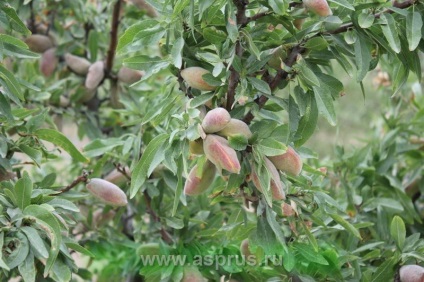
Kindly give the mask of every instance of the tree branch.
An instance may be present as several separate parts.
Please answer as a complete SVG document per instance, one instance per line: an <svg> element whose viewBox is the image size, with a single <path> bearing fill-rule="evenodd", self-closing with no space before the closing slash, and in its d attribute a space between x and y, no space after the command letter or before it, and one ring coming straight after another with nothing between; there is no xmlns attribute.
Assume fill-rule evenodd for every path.
<svg viewBox="0 0 424 282"><path fill-rule="evenodd" d="M304 40L293 47L290 52L288 56L284 62L285 66L292 67L296 61L298 55L303 53L306 49L302 46L305 42ZM269 84L271 90L275 90L280 82L288 77L289 73L281 69L277 73L275 77L271 81ZM348 23L343 25L337 29L330 32L321 32L309 38L309 39L320 36L328 34L337 34L342 33L347 31L355 25L352 23ZM405 9L411 6L419 0L409 0L404 2L395 2L392 6L401 9ZM254 100L258 105L260 110L268 100L268 98L264 96L261 96ZM254 116L252 112L253 111L249 111L242 120L248 124L253 120ZM375 14L375 18L379 18L383 13L393 13L392 10L387 9L382 12Z"/></svg>
<svg viewBox="0 0 424 282"><path fill-rule="evenodd" d="M67 192L82 182L86 183L88 179L88 177L91 173L92 172L84 171L83 171L82 175L78 176L72 183L60 190L49 195L54 196L56 196L61 194Z"/></svg>
<svg viewBox="0 0 424 282"><path fill-rule="evenodd" d="M109 75L112 71L115 54L118 41L118 36L119 18L121 6L121 0L117 0L114 6L113 11L111 28L111 32L110 33L111 37L109 45L109 48L107 52L107 56L105 70L106 75Z"/></svg>

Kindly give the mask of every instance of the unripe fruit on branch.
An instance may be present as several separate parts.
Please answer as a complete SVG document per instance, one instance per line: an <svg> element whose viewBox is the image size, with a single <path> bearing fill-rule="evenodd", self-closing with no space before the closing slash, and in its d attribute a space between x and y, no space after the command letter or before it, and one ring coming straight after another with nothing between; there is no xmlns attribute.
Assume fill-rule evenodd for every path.
<svg viewBox="0 0 424 282"><path fill-rule="evenodd" d="M104 177L104 180L108 181L114 184L119 186L125 184L128 180L126 176L115 168L108 174ZM128 176L132 175L131 174L129 167L125 166L123 169Z"/></svg>
<svg viewBox="0 0 424 282"><path fill-rule="evenodd" d="M145 11L148 16L154 18L158 16L158 15L155 9L149 4L144 0L131 0L131 1L135 6L141 10Z"/></svg>
<svg viewBox="0 0 424 282"><path fill-rule="evenodd" d="M210 73L209 71L200 67L188 67L190 68L183 69L181 72L181 76L188 85L193 88L204 91L211 91L217 88L215 87L217 86L213 86L206 83L202 77L205 74Z"/></svg>
<svg viewBox="0 0 424 282"><path fill-rule="evenodd" d="M207 282L208 280L204 278L200 272L197 267L191 266L186 266L185 268L184 266L183 277L181 281L182 282Z"/></svg>
<svg viewBox="0 0 424 282"><path fill-rule="evenodd" d="M126 67L122 67L118 72L117 76L119 81L130 84L132 84L140 80L141 78L144 74L144 72L137 70L131 69Z"/></svg>
<svg viewBox="0 0 424 282"><path fill-rule="evenodd" d="M147 256L160 255L160 247L158 243L148 243L140 245L137 249L136 252L138 256Z"/></svg>
<svg viewBox="0 0 424 282"><path fill-rule="evenodd" d="M293 148L289 147L288 146L287 152L281 155L273 156L268 157L275 166L278 169L291 175L295 176L299 175L302 169L303 164L301 159L299 155L295 152Z"/></svg>
<svg viewBox="0 0 424 282"><path fill-rule="evenodd" d="M189 141L189 150L191 154L196 155L202 155L204 154L203 145L203 141L200 137L199 139L193 141Z"/></svg>
<svg viewBox="0 0 424 282"><path fill-rule="evenodd" d="M56 52L56 48L50 48L42 54L41 59L39 65L40 72L46 77L47 77L51 76L54 72L56 68L58 63L58 59L55 53Z"/></svg>
<svg viewBox="0 0 424 282"><path fill-rule="evenodd" d="M28 46L31 51L39 53L42 53L51 48L54 46L53 41L47 36L38 34L34 34L25 39L25 42Z"/></svg>
<svg viewBox="0 0 424 282"><path fill-rule="evenodd" d="M224 138L213 134L209 134L204 141L204 146L203 146L206 156L217 168L220 173L221 173L222 168L232 173L239 173L241 168L237 155L236 151L230 147L228 141Z"/></svg>
<svg viewBox="0 0 424 282"><path fill-rule="evenodd" d="M64 56L66 64L70 70L79 75L86 75L91 65L89 61L84 58L73 55L67 52Z"/></svg>
<svg viewBox="0 0 424 282"><path fill-rule="evenodd" d="M400 268L399 274L401 282L423 282L424 280L424 268L418 265L405 265Z"/></svg>
<svg viewBox="0 0 424 282"><path fill-rule="evenodd" d="M264 158L264 164L270 174L270 187L272 194L273 199L278 200L284 200L285 198L285 194L284 189L279 173L274 165L268 158ZM254 168L251 175L252 179L252 180L255 186L259 191L263 193L263 188L261 184L258 176L255 171L255 169Z"/></svg>
<svg viewBox="0 0 424 282"><path fill-rule="evenodd" d="M103 79L105 74L104 73L104 62L102 61L98 61L94 63L89 67L85 82L85 87L90 90L93 90L97 88L97 87Z"/></svg>
<svg viewBox="0 0 424 282"><path fill-rule="evenodd" d="M186 195L193 196L198 195L202 193L208 189L213 182L216 174L216 167L210 161L206 161L201 169L196 165L192 168L186 180L184 188L184 192Z"/></svg>
<svg viewBox="0 0 424 282"><path fill-rule="evenodd" d="M252 133L249 128L247 124L241 120L235 119L232 118L226 126L221 130L217 133L220 135L228 137L241 136L239 135L246 137L246 139L250 139L252 137Z"/></svg>
<svg viewBox="0 0 424 282"><path fill-rule="evenodd" d="M247 259L247 257L252 255L252 254L249 248L249 241L248 239L244 239L241 243L240 247L240 251L241 255L245 256Z"/></svg>
<svg viewBox="0 0 424 282"><path fill-rule="evenodd" d="M87 182L86 187L90 193L99 199L107 204L114 206L124 206L128 203L126 194L117 186L114 184L105 180L97 178L92 178Z"/></svg>
<svg viewBox="0 0 424 282"><path fill-rule="evenodd" d="M323 17L327 16L332 15L332 11L329 6L326 0L303 0L304 6L309 10L318 15Z"/></svg>
<svg viewBox="0 0 424 282"><path fill-rule="evenodd" d="M223 108L220 107L218 108L213 109L206 114L202 122L202 127L205 133L214 133L219 131L225 128L230 121L231 117L227 110Z"/></svg>

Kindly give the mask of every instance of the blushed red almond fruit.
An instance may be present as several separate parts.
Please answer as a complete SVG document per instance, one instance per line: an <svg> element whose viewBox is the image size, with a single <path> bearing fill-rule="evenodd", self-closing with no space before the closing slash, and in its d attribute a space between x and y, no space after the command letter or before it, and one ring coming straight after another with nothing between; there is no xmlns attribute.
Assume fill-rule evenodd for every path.
<svg viewBox="0 0 424 282"><path fill-rule="evenodd" d="M279 173L273 163L267 158L264 159L264 164L270 174L270 187L272 194L273 199L278 200L284 200L285 198L285 194L284 189ZM259 191L263 193L263 188L259 180L259 178L255 171L254 167L253 165L253 170L251 174L252 180L255 186Z"/></svg>
<svg viewBox="0 0 424 282"><path fill-rule="evenodd" d="M39 53L42 53L46 51L54 46L53 41L47 36L38 34L34 34L25 39L25 42L28 46L31 51Z"/></svg>
<svg viewBox="0 0 424 282"><path fill-rule="evenodd" d="M206 161L201 169L196 165L192 168L186 180L184 188L184 194L191 196L195 196L200 194L207 190L213 182L216 174L216 167L210 161Z"/></svg>
<svg viewBox="0 0 424 282"><path fill-rule="evenodd" d="M126 194L117 186L114 184L105 180L98 178L92 178L87 182L86 187L92 195L99 199L107 204L114 206L124 206L128 203Z"/></svg>
<svg viewBox="0 0 424 282"><path fill-rule="evenodd" d="M219 107L218 107L207 112L202 122L202 127L205 133L214 133L219 131L223 129L227 126L231 119L231 117L229 113L226 109Z"/></svg>
<svg viewBox="0 0 424 282"><path fill-rule="evenodd" d="M46 77L50 77L54 72L58 64L58 59L55 53L56 52L56 48L50 48L42 54L39 65L40 72Z"/></svg>
<svg viewBox="0 0 424 282"><path fill-rule="evenodd" d="M220 173L222 169L224 169L232 173L239 173L241 168L237 155L236 151L230 147L228 142L225 138L212 134L208 134L205 139L203 148L206 156L217 168Z"/></svg>
<svg viewBox="0 0 424 282"><path fill-rule="evenodd" d="M209 71L200 67L188 67L190 68L183 69L181 72L181 76L188 85L193 88L204 91L211 91L216 89L216 86L208 85L210 84L206 83L202 77L205 74L210 73Z"/></svg>
<svg viewBox="0 0 424 282"><path fill-rule="evenodd" d="M204 278L200 272L197 267L193 266L185 266L183 272L183 277L181 281L182 282L207 282L207 279Z"/></svg>
<svg viewBox="0 0 424 282"><path fill-rule="evenodd" d="M97 87L103 79L104 77L104 62L102 61L98 61L94 63L89 67L85 82L85 87L90 90L93 90L97 88Z"/></svg>
<svg viewBox="0 0 424 282"><path fill-rule="evenodd" d="M248 257L252 255L252 254L249 248L249 239L244 239L241 243L240 247L240 251L241 255L246 256L244 257Z"/></svg>
<svg viewBox="0 0 424 282"><path fill-rule="evenodd" d="M249 128L247 124L241 120L236 119L232 118L229 122L223 129L218 132L218 134L227 137L232 137L241 135L242 136L246 137L246 139L250 139L252 137L252 133Z"/></svg>
<svg viewBox="0 0 424 282"><path fill-rule="evenodd" d="M323 17L327 16L332 15L332 11L329 6L326 0L303 0L304 6L309 10L318 15Z"/></svg>
<svg viewBox="0 0 424 282"><path fill-rule="evenodd" d="M128 180L126 176L115 168L104 177L104 180L108 181L114 184L119 186L125 184ZM131 174L129 167L125 166L123 169L128 176L132 175Z"/></svg>
<svg viewBox="0 0 424 282"><path fill-rule="evenodd" d="M204 154L203 145L203 141L200 137L199 139L191 141L189 141L189 150L191 154L196 155L202 155Z"/></svg>
<svg viewBox="0 0 424 282"><path fill-rule="evenodd" d="M400 268L400 269L399 273L401 282L423 282L424 280L424 268L418 265L405 265Z"/></svg>
<svg viewBox="0 0 424 282"><path fill-rule="evenodd" d="M275 166L278 169L291 175L295 176L299 175L302 169L303 164L301 159L299 155L297 154L293 148L289 147L288 146L287 152L281 155L273 156L268 157Z"/></svg>
<svg viewBox="0 0 424 282"><path fill-rule="evenodd" d="M144 0L131 0L131 1L135 6L141 10L145 11L148 16L152 18L154 18L158 16L157 11L149 4Z"/></svg>
<svg viewBox="0 0 424 282"><path fill-rule="evenodd" d="M73 55L67 52L64 56L66 64L70 70L79 75L86 75L91 65L89 61L84 58Z"/></svg>
<svg viewBox="0 0 424 282"><path fill-rule="evenodd" d="M132 84L140 80L141 78L144 74L144 72L137 70L131 69L127 67L121 67L118 72L117 76L119 81L130 84Z"/></svg>

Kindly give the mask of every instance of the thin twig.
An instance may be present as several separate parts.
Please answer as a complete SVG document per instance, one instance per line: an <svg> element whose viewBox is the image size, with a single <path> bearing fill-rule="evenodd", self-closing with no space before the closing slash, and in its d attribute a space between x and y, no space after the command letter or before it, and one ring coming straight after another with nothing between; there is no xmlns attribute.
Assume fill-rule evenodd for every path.
<svg viewBox="0 0 424 282"><path fill-rule="evenodd" d="M91 173L91 171L83 171L82 175L78 176L72 183L60 190L49 195L54 196L59 195L63 193L67 192L82 182L86 183L88 181L88 177Z"/></svg>
<svg viewBox="0 0 424 282"><path fill-rule="evenodd" d="M111 28L111 32L110 33L111 37L107 54L106 64L105 69L105 73L108 74L112 71L115 54L118 41L118 36L119 18L121 6L121 0L117 0L114 6L113 11Z"/></svg>

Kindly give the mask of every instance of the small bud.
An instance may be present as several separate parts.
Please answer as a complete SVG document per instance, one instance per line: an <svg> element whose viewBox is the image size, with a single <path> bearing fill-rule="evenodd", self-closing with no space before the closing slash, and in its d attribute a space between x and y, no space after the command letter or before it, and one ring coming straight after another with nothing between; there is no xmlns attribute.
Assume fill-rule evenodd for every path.
<svg viewBox="0 0 424 282"><path fill-rule="evenodd" d="M54 46L53 42L52 41L48 36L38 34L34 34L25 39L25 42L28 46L31 51L39 53L43 53Z"/></svg>
<svg viewBox="0 0 424 282"><path fill-rule="evenodd" d="M200 67L188 67L190 68L183 69L181 72L181 76L188 85L193 88L204 91L211 91L216 89L216 86L213 86L206 83L202 77L205 74L210 73L209 71Z"/></svg>
<svg viewBox="0 0 424 282"><path fill-rule="evenodd" d="M424 280L424 268L418 265L405 265L400 268L399 274L401 282L423 282Z"/></svg>
<svg viewBox="0 0 424 282"><path fill-rule="evenodd" d="M225 128L230 121L231 117L227 110L223 108L219 107L207 112L202 122L202 127L205 133L214 133L219 131Z"/></svg>
<svg viewBox="0 0 424 282"><path fill-rule="evenodd" d="M326 0L303 0L303 2L306 8L316 14L320 16L325 17L331 15L332 15L332 11L329 6Z"/></svg>
<svg viewBox="0 0 424 282"><path fill-rule="evenodd" d="M217 133L220 135L228 137L232 137L240 135L241 135L247 138L245 139L249 139L252 137L252 133L246 123L240 120L232 118L228 124L221 130Z"/></svg>
<svg viewBox="0 0 424 282"><path fill-rule="evenodd" d="M119 186L125 184L128 180L126 176L122 173L116 169L113 169L111 172L104 177L104 180L108 181L114 184ZM131 174L129 167L125 166L123 169L128 176L132 175Z"/></svg>
<svg viewBox="0 0 424 282"><path fill-rule="evenodd" d="M278 200L284 200L285 198L285 194L284 189L279 173L273 163L267 158L264 159L264 164L270 174L270 187L272 194L273 199ZM254 167L251 175L253 183L258 190L263 193L263 188L261 184L258 176L255 171Z"/></svg>
<svg viewBox="0 0 424 282"><path fill-rule="evenodd" d="M186 180L184 188L184 194L191 196L195 196L200 194L207 190L213 182L216 174L216 168L210 161L206 161L203 166L202 170L196 165L192 168Z"/></svg>
<svg viewBox="0 0 424 282"><path fill-rule="evenodd" d="M126 194L117 186L114 184L105 180L97 178L92 178L87 182L86 187L92 195L96 197L107 204L114 206L124 206L128 203Z"/></svg>
<svg viewBox="0 0 424 282"><path fill-rule="evenodd" d="M249 247L249 241L248 239L244 239L241 243L240 247L240 251L241 255L246 256L244 257L248 257L252 255L252 254Z"/></svg>
<svg viewBox="0 0 424 282"><path fill-rule="evenodd" d="M288 146L287 152L281 155L273 156L268 157L275 166L278 169L291 175L295 176L299 175L302 169L303 164L301 159L299 155L295 152L293 148L289 147Z"/></svg>
<svg viewBox="0 0 424 282"><path fill-rule="evenodd" d="M200 137L199 139L191 141L189 141L189 150L191 154L196 155L202 155L204 154L203 145L203 141Z"/></svg>
<svg viewBox="0 0 424 282"><path fill-rule="evenodd" d="M204 278L200 272L197 267L193 266L185 266L183 272L183 277L181 281L182 282L207 282L208 280Z"/></svg>
<svg viewBox="0 0 424 282"><path fill-rule="evenodd" d="M117 76L120 81L125 83L132 84L140 80L141 78L144 74L144 72L138 70L134 70L126 67L123 67L119 69Z"/></svg>
<svg viewBox="0 0 424 282"><path fill-rule="evenodd" d="M70 70L79 75L86 75L91 65L89 61L84 58L73 55L69 53L68 53L64 56L66 64Z"/></svg>
<svg viewBox="0 0 424 282"><path fill-rule="evenodd" d="M241 168L237 155L236 151L230 147L228 142L225 138L215 135L209 134L204 141L204 146L203 146L206 156L217 168L221 172L222 168L232 173L239 173Z"/></svg>
<svg viewBox="0 0 424 282"><path fill-rule="evenodd" d="M42 54L41 59L39 65L40 72L46 77L50 77L54 72L56 68L58 63L58 59L55 53L56 52L56 48L50 48Z"/></svg>
<svg viewBox="0 0 424 282"><path fill-rule="evenodd" d="M97 87L103 79L104 77L104 62L102 61L98 61L94 63L89 67L85 82L85 87L89 90L93 90L97 88Z"/></svg>

